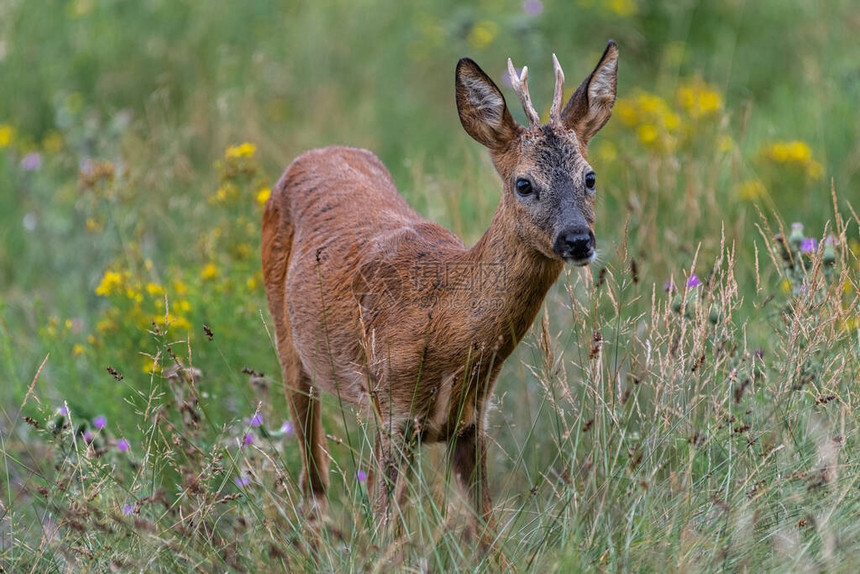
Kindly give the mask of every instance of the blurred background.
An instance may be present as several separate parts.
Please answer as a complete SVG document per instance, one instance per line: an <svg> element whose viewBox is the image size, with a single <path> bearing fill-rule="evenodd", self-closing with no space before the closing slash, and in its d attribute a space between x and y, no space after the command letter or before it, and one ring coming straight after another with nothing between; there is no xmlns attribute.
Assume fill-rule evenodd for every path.
<svg viewBox="0 0 860 574"><path fill-rule="evenodd" d="M107 270L128 274L120 287L146 295L133 322L145 331L163 289L177 299L174 314L187 320L195 337L207 321L232 343L226 352L277 371L258 311L266 315L258 261L260 198L296 154L313 147L340 144L370 148L387 164L403 194L424 215L453 229L470 244L484 231L497 205L500 186L483 149L461 130L452 91L457 58L472 57L502 86L515 118L524 120L518 101L501 79L508 57L530 69L530 86L536 106L546 114L552 92L551 53L557 53L566 73L568 95L592 68L610 37L620 44L619 101L612 121L592 144L590 157L601 182L597 232L604 253L610 253L627 227L643 279L661 284L690 263L698 247L709 258L719 245L722 229L740 250L751 251L760 209L768 218L775 209L787 221L802 220L818 235L833 211L831 184L842 201L858 198L860 69L860 15L852 1L701 2L486 0L475 2L274 1L232 2L81 0L54 2L5 0L0 8L0 293L6 390L28 382L49 348L55 350L41 381L51 385L90 384L106 363L135 356L147 334L126 341L115 323L128 322L136 297L126 297L113 317L110 298L95 293ZM246 143L251 166L230 166L224 150ZM177 280L193 292L184 296L169 287Z"/></svg>
<svg viewBox="0 0 860 574"><path fill-rule="evenodd" d="M631 316L630 338L654 299L665 304L694 271L704 282L722 255L731 252L740 299L734 317L750 347L777 347L768 321L750 321L766 299L792 291L777 271L764 238L798 220L818 242L832 232L835 205L844 215L860 206L860 11L855 0L726 0L722 1L578 0L380 1L0 0L0 380L1 430L20 423L16 413L41 364L35 389L46 412L66 403L86 420L105 414L116 437L145 432L123 418L144 408L147 394L176 362L201 369L208 415L220 425L251 415L261 399L266 420L287 418L259 264L260 217L270 189L292 158L310 148L339 143L371 149L386 163L403 195L423 215L452 229L470 245L484 232L497 206L501 187L485 151L463 131L457 118L453 81L457 59L471 56L502 88L515 119L525 117L503 75L508 57L529 68L530 91L538 111L547 116L553 85L551 53L556 53L567 75L567 97L593 68L610 37L620 46L618 98L612 120L591 143L589 159L598 174L597 234L601 255L591 272L569 269L547 301L548 325L569 357L581 357L591 345L591 330L568 332L577 308L568 295L588 297L599 273L620 277L634 265L635 284L628 281L624 312ZM497 391L502 401L493 423L506 428L499 441L509 446L540 412L540 403L504 403L504 397L536 396L540 388L531 366L541 360L532 335L505 368ZM860 254L856 225L848 226L846 247ZM327 428L346 433L336 413L327 415ZM578 367L569 369L571 386L580 379ZM522 457L548 458L538 449ZM299 458L286 454L294 471ZM607 299L591 311L612 307Z"/></svg>

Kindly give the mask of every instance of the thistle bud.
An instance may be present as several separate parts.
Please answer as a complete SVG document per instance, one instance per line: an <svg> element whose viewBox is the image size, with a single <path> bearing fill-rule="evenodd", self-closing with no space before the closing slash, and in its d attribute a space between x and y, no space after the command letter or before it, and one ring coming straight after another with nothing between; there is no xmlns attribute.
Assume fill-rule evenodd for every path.
<svg viewBox="0 0 860 574"><path fill-rule="evenodd" d="M796 222L791 224L791 232L788 239L789 243L794 250L798 250L800 247L804 239L803 230L803 223Z"/></svg>

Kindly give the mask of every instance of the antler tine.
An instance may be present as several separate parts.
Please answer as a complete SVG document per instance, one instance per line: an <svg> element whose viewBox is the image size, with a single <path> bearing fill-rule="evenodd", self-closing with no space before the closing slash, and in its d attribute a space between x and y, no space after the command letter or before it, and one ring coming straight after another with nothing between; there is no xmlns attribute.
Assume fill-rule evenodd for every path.
<svg viewBox="0 0 860 574"><path fill-rule="evenodd" d="M552 54L555 77L555 86L553 99L550 111L550 124L554 127L562 127L561 117L560 116L563 105L564 79L564 74L555 54Z"/></svg>
<svg viewBox="0 0 860 574"><path fill-rule="evenodd" d="M508 60L508 71L512 86L520 100L529 122L529 128L540 126L540 119L538 114L532 104L528 90L527 79L528 71L527 67L523 67L521 75L517 75L516 71L510 58Z"/></svg>

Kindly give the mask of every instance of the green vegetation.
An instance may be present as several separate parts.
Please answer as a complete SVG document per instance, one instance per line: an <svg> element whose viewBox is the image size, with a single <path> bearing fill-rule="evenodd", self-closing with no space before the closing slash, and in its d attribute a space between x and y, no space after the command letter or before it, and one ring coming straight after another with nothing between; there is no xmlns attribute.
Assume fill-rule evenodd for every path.
<svg viewBox="0 0 860 574"><path fill-rule="evenodd" d="M288 417L261 279L259 252L261 205L285 165L306 148L338 143L370 148L387 164L404 196L422 213L473 243L489 224L501 188L484 151L460 129L452 90L458 57L470 55L500 84L507 57L528 68L537 111L547 114L553 84L550 53L559 54L571 94L611 37L620 44L619 97L612 121L591 144L590 160L598 175L598 261L588 270L569 269L546 300L546 311L503 370L490 416L490 473L500 527L499 546L517 571L670 571L777 570L856 571L860 566L860 438L855 407L860 408L860 267L860 117L860 21L853 1L655 2L640 0L380 2L376 1L230 2L85 0L0 2L0 475L0 571L381 571L495 570L497 557L479 555L440 448L423 447L415 464L409 505L401 515L409 536L393 541L375 530L367 489L374 421L351 408L343 418L333 397L325 397L324 420L332 462L332 501L319 538L311 536L299 504L299 455ZM524 118L510 89L503 88L515 118Z"/></svg>

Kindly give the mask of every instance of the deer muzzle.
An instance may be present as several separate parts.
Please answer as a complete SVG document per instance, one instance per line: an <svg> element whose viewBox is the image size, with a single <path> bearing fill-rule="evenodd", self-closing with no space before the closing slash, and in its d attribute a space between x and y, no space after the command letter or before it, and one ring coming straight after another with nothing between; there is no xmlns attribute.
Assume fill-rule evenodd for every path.
<svg viewBox="0 0 860 574"><path fill-rule="evenodd" d="M595 237L592 231L586 227L578 227L569 229L559 233L554 243L554 250L557 255L566 262L578 266L584 266L593 261L596 256L595 246L596 244Z"/></svg>

